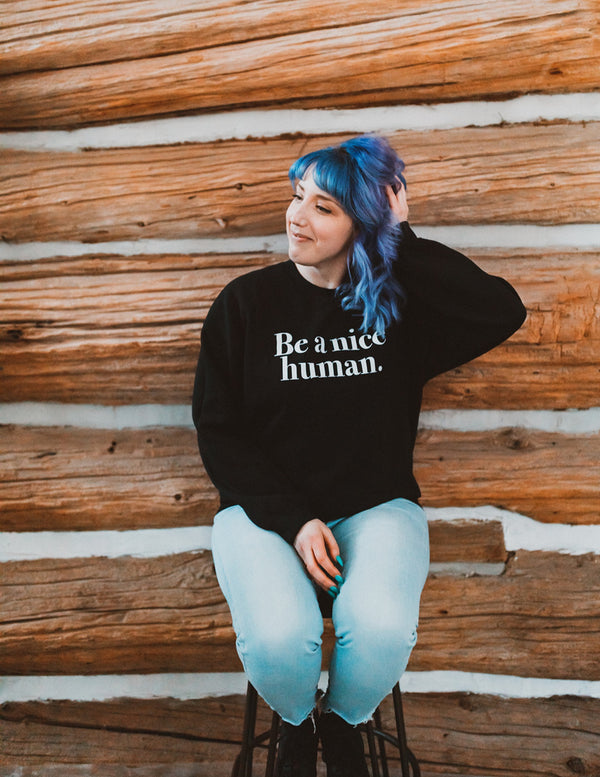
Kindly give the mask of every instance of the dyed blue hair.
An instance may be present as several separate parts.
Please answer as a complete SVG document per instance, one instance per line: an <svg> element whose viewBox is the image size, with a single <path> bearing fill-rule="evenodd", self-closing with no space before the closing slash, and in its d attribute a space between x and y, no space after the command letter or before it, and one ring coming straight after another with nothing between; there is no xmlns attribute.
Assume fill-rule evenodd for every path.
<svg viewBox="0 0 600 777"><path fill-rule="evenodd" d="M289 171L289 177L293 185L310 171L316 185L336 199L353 221L356 233L348 255L348 281L338 289L344 309L362 313L362 331L374 330L382 335L392 322L400 320L405 296L403 288L392 272L397 250L398 229L387 198L386 185L397 186L399 178L406 185L402 174L405 165L384 137L365 135L306 154L293 163Z"/></svg>

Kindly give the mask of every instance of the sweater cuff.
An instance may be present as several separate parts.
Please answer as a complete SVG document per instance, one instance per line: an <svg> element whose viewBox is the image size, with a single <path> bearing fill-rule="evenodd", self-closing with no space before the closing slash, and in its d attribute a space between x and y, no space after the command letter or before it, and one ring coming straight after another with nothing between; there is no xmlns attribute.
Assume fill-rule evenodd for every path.
<svg viewBox="0 0 600 777"><path fill-rule="evenodd" d="M399 239L400 245L404 245L413 242L419 239L417 237L410 226L408 221L404 221L398 224Z"/></svg>

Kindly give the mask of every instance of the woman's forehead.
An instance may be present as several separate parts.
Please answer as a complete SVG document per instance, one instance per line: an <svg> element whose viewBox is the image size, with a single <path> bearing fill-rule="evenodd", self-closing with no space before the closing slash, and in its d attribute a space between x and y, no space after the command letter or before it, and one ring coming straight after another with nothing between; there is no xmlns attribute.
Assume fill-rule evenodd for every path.
<svg viewBox="0 0 600 777"><path fill-rule="evenodd" d="M303 175L301 179L297 179L296 184L297 186L307 193L313 194L336 204L340 207L342 206L338 199L328 192L320 187L318 185L315 181L313 171L313 167L310 167Z"/></svg>

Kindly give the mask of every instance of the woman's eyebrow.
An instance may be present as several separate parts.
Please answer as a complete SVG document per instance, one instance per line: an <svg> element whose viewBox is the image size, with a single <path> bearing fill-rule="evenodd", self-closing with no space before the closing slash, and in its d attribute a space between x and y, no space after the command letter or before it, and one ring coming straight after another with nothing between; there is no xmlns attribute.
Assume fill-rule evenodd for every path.
<svg viewBox="0 0 600 777"><path fill-rule="evenodd" d="M334 204L339 205L339 204L335 198L331 197L324 193L319 192L315 197L326 200ZM304 192L304 187L299 180L296 186Z"/></svg>

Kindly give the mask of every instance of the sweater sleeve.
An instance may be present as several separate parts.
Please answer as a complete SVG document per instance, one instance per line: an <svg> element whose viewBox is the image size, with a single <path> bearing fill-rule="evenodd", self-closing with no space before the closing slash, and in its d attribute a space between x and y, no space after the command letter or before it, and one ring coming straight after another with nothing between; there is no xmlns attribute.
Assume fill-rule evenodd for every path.
<svg viewBox="0 0 600 777"><path fill-rule="evenodd" d="M408 305L417 328L417 333L423 349L423 379L427 380L475 358L497 346L519 329L526 317L526 311L518 295L511 285L502 278L489 275L461 253L434 241L416 237L407 222L400 224L399 273L408 298Z"/></svg>
<svg viewBox="0 0 600 777"><path fill-rule="evenodd" d="M243 381L244 325L237 301L225 290L215 301L205 321L194 387L192 412L201 456L208 475L220 493L222 507L237 504L244 509L251 520L263 529L275 531L291 544L302 525L315 516L303 497L254 441L243 412Z"/></svg>

